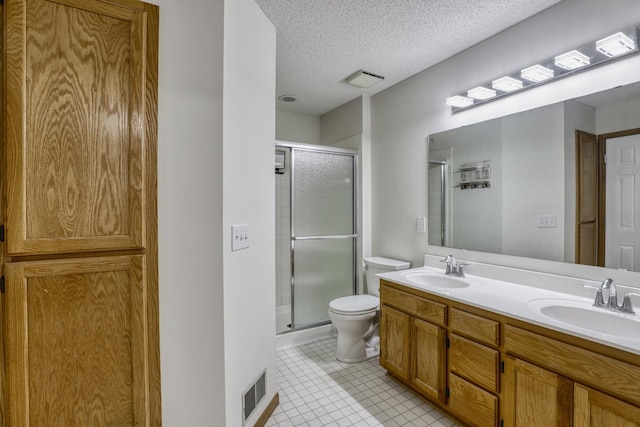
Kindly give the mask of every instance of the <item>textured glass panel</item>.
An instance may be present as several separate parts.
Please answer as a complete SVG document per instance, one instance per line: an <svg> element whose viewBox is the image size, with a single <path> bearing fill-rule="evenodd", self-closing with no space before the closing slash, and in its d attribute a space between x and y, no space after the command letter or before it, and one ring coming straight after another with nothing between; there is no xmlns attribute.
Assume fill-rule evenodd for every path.
<svg viewBox="0 0 640 427"><path fill-rule="evenodd" d="M346 235L354 234L354 163L353 156L309 151L294 150L294 230L297 237L307 236Z"/></svg>
<svg viewBox="0 0 640 427"><path fill-rule="evenodd" d="M354 274L353 253L354 239L349 237L344 239L299 240L294 243L294 319L295 325L299 325L328 319L328 309L330 301L336 298L353 294L353 280Z"/></svg>

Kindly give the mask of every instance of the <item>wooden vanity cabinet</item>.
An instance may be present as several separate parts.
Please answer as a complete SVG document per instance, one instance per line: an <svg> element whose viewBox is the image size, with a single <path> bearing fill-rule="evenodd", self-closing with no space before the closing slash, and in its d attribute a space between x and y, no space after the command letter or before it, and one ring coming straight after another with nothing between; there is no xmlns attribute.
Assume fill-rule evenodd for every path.
<svg viewBox="0 0 640 427"><path fill-rule="evenodd" d="M559 375L519 359L508 356L505 359L505 389L503 402L505 427L526 427L530 426L545 427L556 427L565 426L570 427L572 423L572 404L573 382Z"/></svg>
<svg viewBox="0 0 640 427"><path fill-rule="evenodd" d="M439 402L445 402L445 379L446 330L439 325L444 325L446 316L446 305L393 288L381 286L381 313L380 330L381 346L380 363L393 376L424 396Z"/></svg>
<svg viewBox="0 0 640 427"><path fill-rule="evenodd" d="M381 347L380 360L381 365L390 373L399 378L404 380L408 380L409 374L409 366L411 342L411 317L405 313L388 306L383 306L381 311L380 330Z"/></svg>
<svg viewBox="0 0 640 427"><path fill-rule="evenodd" d="M640 426L640 356L473 307L381 279L381 365L396 379L465 425L485 427L552 427L569 426L581 427Z"/></svg>
<svg viewBox="0 0 640 427"><path fill-rule="evenodd" d="M493 320L460 310L456 308L451 308L449 319L449 362L448 366L449 376L448 386L449 390L448 406L450 410L466 421L471 425L492 427L498 423L498 409L499 376L500 358L499 351L495 348L499 343L499 323Z"/></svg>
<svg viewBox="0 0 640 427"><path fill-rule="evenodd" d="M579 384L574 384L574 412L575 414L574 427L581 427L640 426L640 408L633 406L622 401L587 387Z"/></svg>

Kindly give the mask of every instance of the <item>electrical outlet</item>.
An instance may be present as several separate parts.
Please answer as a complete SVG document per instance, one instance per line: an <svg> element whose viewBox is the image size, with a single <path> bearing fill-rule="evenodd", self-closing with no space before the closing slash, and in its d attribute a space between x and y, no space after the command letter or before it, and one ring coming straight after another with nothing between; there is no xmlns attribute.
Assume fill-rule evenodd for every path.
<svg viewBox="0 0 640 427"><path fill-rule="evenodd" d="M238 225L232 225L232 251L235 251L247 248L249 247L249 224L240 224Z"/></svg>
<svg viewBox="0 0 640 427"><path fill-rule="evenodd" d="M418 217L416 221L416 231L422 233L426 232L426 218L424 217Z"/></svg>
<svg viewBox="0 0 640 427"><path fill-rule="evenodd" d="M556 216L554 215L539 215L536 217L537 221L537 228L556 228Z"/></svg>

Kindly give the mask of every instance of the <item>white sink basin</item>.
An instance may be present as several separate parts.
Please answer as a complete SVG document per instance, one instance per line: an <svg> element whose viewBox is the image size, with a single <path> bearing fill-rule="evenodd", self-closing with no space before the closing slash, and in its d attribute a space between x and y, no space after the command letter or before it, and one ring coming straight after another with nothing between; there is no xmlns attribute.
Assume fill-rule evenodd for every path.
<svg viewBox="0 0 640 427"><path fill-rule="evenodd" d="M578 301L550 299L537 299L529 302L529 307L546 317L571 326L589 331L632 340L640 340L640 319L639 315L621 313L594 306L590 303Z"/></svg>
<svg viewBox="0 0 640 427"><path fill-rule="evenodd" d="M480 283L470 279L444 275L443 273L419 272L407 272L402 274L402 277L406 280L417 285L426 287L450 289L466 288L474 284Z"/></svg>

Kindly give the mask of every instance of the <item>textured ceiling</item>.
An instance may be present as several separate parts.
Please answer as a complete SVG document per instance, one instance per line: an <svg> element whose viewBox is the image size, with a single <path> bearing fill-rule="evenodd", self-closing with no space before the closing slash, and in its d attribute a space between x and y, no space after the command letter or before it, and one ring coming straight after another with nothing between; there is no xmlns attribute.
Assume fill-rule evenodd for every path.
<svg viewBox="0 0 640 427"><path fill-rule="evenodd" d="M559 2L561 0L255 0L276 27L277 35L277 95L294 94L299 99L291 104L276 100L278 110L321 115L363 94L372 95L433 65ZM385 80L369 89L356 88L345 83L344 79L359 69L384 76Z"/></svg>

